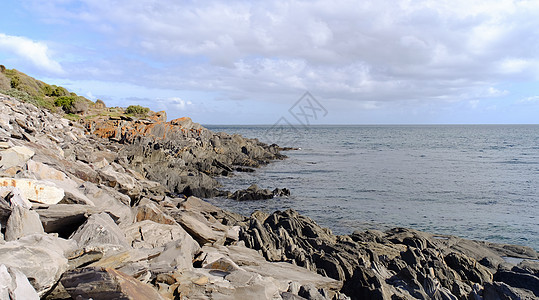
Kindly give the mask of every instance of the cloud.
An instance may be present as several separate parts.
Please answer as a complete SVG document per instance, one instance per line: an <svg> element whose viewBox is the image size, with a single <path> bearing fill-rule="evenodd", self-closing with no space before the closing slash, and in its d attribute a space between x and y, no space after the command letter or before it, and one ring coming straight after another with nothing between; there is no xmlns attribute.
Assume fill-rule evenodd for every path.
<svg viewBox="0 0 539 300"><path fill-rule="evenodd" d="M45 71L56 74L63 74L64 71L61 65L56 61L50 58L47 45L41 42L36 42L24 37L7 35L0 32L0 50L11 52L21 58L30 62L35 66Z"/></svg>
<svg viewBox="0 0 539 300"><path fill-rule="evenodd" d="M523 98L518 101L518 102L523 103L539 103L539 96L531 96L529 97Z"/></svg>
<svg viewBox="0 0 539 300"><path fill-rule="evenodd" d="M477 98L499 97L510 93L497 87L500 83L534 76L538 79L539 45L536 32L539 25L537 1L506 0L493 2L488 0L469 1L465 0L437 1L428 0L406 1L383 0L358 2L350 0L326 1L189 1L117 0L113 10L98 0L50 0L45 6L39 1L33 1L32 7L48 19L59 19L74 26L84 26L85 30L102 35L103 43L92 48L107 47L113 55L100 54L97 68L95 58L91 57L69 68L70 75L82 77L89 74L149 87L217 91L222 98L258 101L288 101L308 90L319 97L332 101L364 102L363 108L382 107L379 102L414 101L471 101ZM109 70L121 70L114 74Z"/></svg>

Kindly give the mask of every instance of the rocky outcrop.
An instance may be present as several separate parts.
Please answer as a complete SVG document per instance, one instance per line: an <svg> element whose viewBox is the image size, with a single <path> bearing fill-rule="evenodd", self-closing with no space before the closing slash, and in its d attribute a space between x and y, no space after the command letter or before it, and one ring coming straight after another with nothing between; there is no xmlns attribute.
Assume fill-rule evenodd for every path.
<svg viewBox="0 0 539 300"><path fill-rule="evenodd" d="M307 268L318 273L345 282L341 291L355 299L382 299L403 298L436 299L467 299L480 296L486 288L490 294L500 292L499 298L508 293L537 295L537 279L536 268L529 268L530 264L538 258L537 252L527 247L470 241L451 236L438 236L409 229L397 228L384 232L375 231L357 232L347 236L335 236L328 230L320 227L310 219L300 215L292 209L267 215L256 213L248 219L237 224L241 225L240 238L248 247L258 250L268 261L283 261ZM506 270L510 266L503 260L505 256L527 258L521 266L513 266L513 270ZM503 289L506 284L511 289Z"/></svg>
<svg viewBox="0 0 539 300"><path fill-rule="evenodd" d="M217 208L190 194L211 195L218 193L212 176L227 174L236 169L256 167L280 156L276 146L268 146L237 136L210 132L187 119L166 122L163 113L147 119L122 118L87 121L83 126L0 94L0 149L3 153L0 168L0 214L0 297L35 299L99 298L104 295L130 299L350 299L537 299L538 269L537 252L530 248L466 240L451 236L438 236L409 229L397 228L384 232L368 231L339 236L292 210L269 214L258 212L246 217ZM258 193L275 195L271 191L252 188Z"/></svg>
<svg viewBox="0 0 539 300"><path fill-rule="evenodd" d="M219 183L211 177L219 175L227 176L235 170L260 166L266 164L272 160L285 158L279 152L280 148L275 145L269 146L254 139L247 139L237 135L231 135L224 133L214 133L185 117L166 122L166 117L161 113L157 113L149 118L136 120L132 119L118 119L97 118L84 121L84 126L92 133L100 137L121 143L123 147L119 149L120 155L127 158L125 163L148 179L163 183L171 192L188 196L209 197L228 194L218 190Z"/></svg>
<svg viewBox="0 0 539 300"><path fill-rule="evenodd" d="M239 241L240 226L224 223L224 219L240 221L243 217L217 208L195 197L177 197L179 182L192 190L214 190L211 176L235 165L256 166L278 157L276 150L251 140L223 135L224 150L219 154L213 148L218 146L216 135L185 120L177 120L166 126L164 113L144 122L157 128L148 136L126 135L121 144L113 137L104 139L87 133L84 127L8 97L0 96L0 147L4 163L0 167L0 248L1 298L12 297L54 299L112 297L130 299L220 298L279 299L284 295L298 295L301 288L323 295L340 295L341 282L315 274L303 268L288 264L267 262L257 252L243 247ZM177 183L164 186L148 170L160 164L168 168L166 164L174 161L183 163L179 169L163 171ZM172 140L152 139L159 130L164 130L185 147L193 147L192 151L172 152L178 147ZM138 147L151 140L152 146L141 164L135 164ZM201 181L193 184L175 176L183 172L189 177L198 177ZM189 130L185 137L194 139L181 141L179 126L201 130ZM290 285L286 273L293 274L299 283ZM207 138L214 141L212 148L204 146ZM208 173L203 173L204 162L213 162L208 166ZM193 156L188 164L182 159ZM237 141L242 147L234 148ZM155 146L163 151L154 151Z"/></svg>

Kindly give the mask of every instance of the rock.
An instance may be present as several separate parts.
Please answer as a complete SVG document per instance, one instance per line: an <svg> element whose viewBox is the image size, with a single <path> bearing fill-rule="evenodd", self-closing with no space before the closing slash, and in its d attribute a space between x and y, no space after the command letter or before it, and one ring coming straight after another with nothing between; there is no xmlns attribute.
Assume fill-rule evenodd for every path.
<svg viewBox="0 0 539 300"><path fill-rule="evenodd" d="M25 300L40 300L39 296L35 290L29 282L26 276L19 270L15 268L9 267L9 268L2 264L0 266L0 299Z"/></svg>
<svg viewBox="0 0 539 300"><path fill-rule="evenodd" d="M167 243L164 248L162 252L155 258L150 261L151 264L165 264L172 267L176 267L184 270L188 270L193 268L193 262L195 255L199 253L200 249L198 244L190 235L186 234L182 234L181 236L177 237L172 241Z"/></svg>
<svg viewBox="0 0 539 300"><path fill-rule="evenodd" d="M279 262L268 262L257 252L251 249L246 248L242 246L214 246L203 246L202 252L214 258L208 259L208 263L219 261L219 257L223 257L234 263L230 269L225 262L225 270L229 269L233 271L231 274L238 268L248 272L273 279L280 291L287 291L289 287L289 281L297 281L301 286L310 284L319 289L325 289L334 293L342 288L342 282L310 272L304 268L293 265L289 263Z"/></svg>
<svg viewBox="0 0 539 300"><path fill-rule="evenodd" d="M98 186L90 182L84 182L81 186L81 190L95 205L98 210L107 212L110 214L115 216L118 220L119 224L131 224L133 221L133 214L131 209L129 206L130 198L126 195L120 193L112 189L102 185Z"/></svg>
<svg viewBox="0 0 539 300"><path fill-rule="evenodd" d="M90 216L87 221L69 238L77 242L79 248L92 248L116 251L131 248L124 234L116 224L112 218L106 213L98 213Z"/></svg>
<svg viewBox="0 0 539 300"><path fill-rule="evenodd" d="M496 300L501 299L509 299L528 300L532 300L537 299L537 295L529 291L512 287L505 283L501 282L495 282L486 284L482 293L483 299L488 300L492 299Z"/></svg>
<svg viewBox="0 0 539 300"><path fill-rule="evenodd" d="M179 224L172 225L158 223L148 220L143 220L145 221L135 223L123 229L126 234L128 242L130 243L133 248L155 248L164 246L171 241L182 240L182 243L195 243L198 249L198 245Z"/></svg>
<svg viewBox="0 0 539 300"><path fill-rule="evenodd" d="M104 182L109 186L117 189L121 192L133 197L140 194L143 188L137 182L134 178L126 174L124 169L122 167L121 172L116 171L112 165L109 165L97 171L103 182Z"/></svg>
<svg viewBox="0 0 539 300"><path fill-rule="evenodd" d="M42 163L33 161L34 160L28 160L26 164L28 171L35 176L38 180L54 180L63 181L68 177L64 173Z"/></svg>
<svg viewBox="0 0 539 300"><path fill-rule="evenodd" d="M16 187L10 187L0 187L0 197L3 197L10 202L11 206L15 206L14 205L29 209L32 208L32 203L27 200L22 194L20 190Z"/></svg>
<svg viewBox="0 0 539 300"><path fill-rule="evenodd" d="M79 269L66 272L62 277L61 282L64 287L73 299L130 299L134 300L141 299L154 299L158 300L163 299L158 292L148 285L143 283L128 275L116 270L108 268L90 267Z"/></svg>
<svg viewBox="0 0 539 300"><path fill-rule="evenodd" d="M5 234L5 241L12 241L24 236L37 233L38 234L44 233L44 230L38 214L34 211L32 211L27 208L17 205L15 205L11 214L7 222Z"/></svg>
<svg viewBox="0 0 539 300"><path fill-rule="evenodd" d="M281 188L277 188L273 190L272 193L274 197L286 197L290 196L290 190L286 188L280 189Z"/></svg>
<svg viewBox="0 0 539 300"><path fill-rule="evenodd" d="M492 281L492 274L484 267L478 263L474 260L461 254L457 253L451 253L444 258L448 266L455 270L464 280L467 280L481 284Z"/></svg>
<svg viewBox="0 0 539 300"><path fill-rule="evenodd" d="M37 207L35 210L39 215L44 230L48 233L58 233L62 238L67 238L72 235L81 225L85 223L89 216L99 212L100 210L92 206L76 204L54 204L56 205L43 206Z"/></svg>
<svg viewBox="0 0 539 300"><path fill-rule="evenodd" d="M44 294L53 286L68 267L68 263L66 257L74 248L74 242L46 235L35 234L23 237L15 241L8 242L0 245L0 262L9 267L17 268L24 273L40 296Z"/></svg>
<svg viewBox="0 0 539 300"><path fill-rule="evenodd" d="M17 187L21 191L21 195L27 199L31 201L46 204L55 204L61 201L64 197L64 191L58 188L50 182L36 180L26 179L4 178L0 178L0 186L9 187Z"/></svg>
<svg viewBox="0 0 539 300"><path fill-rule="evenodd" d="M273 198L274 194L270 190L266 189L261 189L255 184L252 185L244 190L239 190L233 193L231 197L231 198L239 201L256 200L269 199Z"/></svg>
<svg viewBox="0 0 539 300"><path fill-rule="evenodd" d="M215 243L218 241L223 241L224 243L226 233L214 230L209 222L199 215L188 212L180 212L174 216L175 220L201 245L209 243Z"/></svg>
<svg viewBox="0 0 539 300"><path fill-rule="evenodd" d="M22 146L16 146L6 150L0 151L0 158L1 156L0 164L0 168L7 169L12 167L24 165L26 161L32 157L35 153L34 151L26 147Z"/></svg>
<svg viewBox="0 0 539 300"><path fill-rule="evenodd" d="M539 278L536 276L531 274L514 272L512 271L498 271L494 276L494 281L506 283L508 285L515 288L524 289L531 291L536 297L539 297Z"/></svg>
<svg viewBox="0 0 539 300"><path fill-rule="evenodd" d="M312 284L308 284L308 285L301 286L298 295L306 299L313 300L323 300L328 299L322 295Z"/></svg>
<svg viewBox="0 0 539 300"><path fill-rule="evenodd" d="M138 206L136 209L135 222L140 222L146 220L150 220L154 222L164 224L173 225L177 224L175 220L171 217L163 213L156 205L152 203L147 204Z"/></svg>

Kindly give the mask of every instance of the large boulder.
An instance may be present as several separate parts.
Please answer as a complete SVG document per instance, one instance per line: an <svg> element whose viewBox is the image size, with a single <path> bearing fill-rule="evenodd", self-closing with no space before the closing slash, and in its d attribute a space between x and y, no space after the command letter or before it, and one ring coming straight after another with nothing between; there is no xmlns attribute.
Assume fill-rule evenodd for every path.
<svg viewBox="0 0 539 300"><path fill-rule="evenodd" d="M23 237L15 241L8 242L0 245L0 262L8 267L18 268L22 273L24 273L40 296L44 294L57 282L60 277L68 268L68 261L66 257L75 249L74 242L48 235L33 234Z"/></svg>
<svg viewBox="0 0 539 300"><path fill-rule="evenodd" d="M5 178L0 178L0 186L9 187L16 187L20 190L22 195L29 200L35 202L46 204L55 204L61 201L64 197L64 191L53 184L49 182L37 180L27 179Z"/></svg>
<svg viewBox="0 0 539 300"><path fill-rule="evenodd" d="M35 234L40 234L44 233L44 230L38 214L34 211L24 207L18 205L14 206L13 210L7 222L5 234L5 240L10 241L15 240L26 235Z"/></svg>
<svg viewBox="0 0 539 300"><path fill-rule="evenodd" d="M79 248L92 249L92 248L101 249L105 251L118 251L130 248L130 246L124 234L108 213L100 213L89 216L88 220L69 238L77 242Z"/></svg>
<svg viewBox="0 0 539 300"><path fill-rule="evenodd" d="M27 160L28 160L35 154L33 150L23 146L16 146L5 150L0 151L0 168L6 169L17 166L23 166Z"/></svg>
<svg viewBox="0 0 539 300"><path fill-rule="evenodd" d="M153 299L158 300L163 299L158 292L151 287L126 274L116 270L108 268L94 267L85 267L87 268L78 269L66 272L62 277L61 282L65 289L73 299L119 299L142 300Z"/></svg>

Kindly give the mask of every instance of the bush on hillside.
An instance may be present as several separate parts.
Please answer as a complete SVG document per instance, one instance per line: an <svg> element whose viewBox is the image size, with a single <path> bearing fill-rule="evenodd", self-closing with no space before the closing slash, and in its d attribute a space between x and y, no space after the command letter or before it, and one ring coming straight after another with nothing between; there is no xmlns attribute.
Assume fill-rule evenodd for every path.
<svg viewBox="0 0 539 300"><path fill-rule="evenodd" d="M89 106L86 99L84 97L68 96L64 96L57 98L54 103L57 107L62 107L63 111L69 114L78 114L83 113L87 111Z"/></svg>
<svg viewBox="0 0 539 300"><path fill-rule="evenodd" d="M20 84L20 80L19 76L16 75L12 77L11 80L10 84L11 88L16 89L18 89Z"/></svg>
<svg viewBox="0 0 539 300"><path fill-rule="evenodd" d="M136 115L140 116L144 116L148 114L150 110L148 109L150 108L139 106L141 105L131 105L129 106L128 106L125 112L128 114Z"/></svg>

